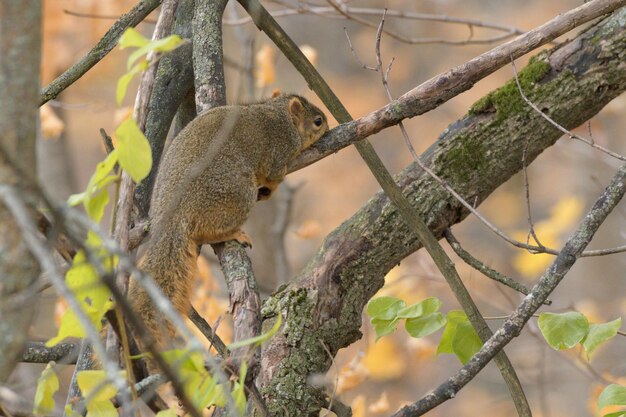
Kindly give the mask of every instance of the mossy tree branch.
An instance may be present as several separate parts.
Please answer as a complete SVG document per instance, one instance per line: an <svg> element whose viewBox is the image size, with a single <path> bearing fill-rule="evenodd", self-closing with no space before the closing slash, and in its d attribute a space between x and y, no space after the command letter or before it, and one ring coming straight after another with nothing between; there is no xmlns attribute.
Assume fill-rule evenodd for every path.
<svg viewBox="0 0 626 417"><path fill-rule="evenodd" d="M286 330L272 339L263 352L261 381L271 402L270 411L280 415L286 411L293 415L314 415L323 402L321 390L306 385L308 374L325 372L329 365L328 354L321 348L320 339L333 353L359 339L362 307L382 285L385 273L422 245L411 232L395 207L384 194L380 193L350 219L328 236L316 256L292 284L272 297L263 308L267 319L279 314L286 315ZM526 139L530 138L525 161L530 162L560 137L561 133L526 105L501 106L497 98L506 96L517 103L509 91L514 80L490 95L489 105L475 106L467 116L451 125L421 157L422 162L443 178L467 200L479 204L502 183L522 169L522 160ZM626 77L624 29L619 23L626 11L622 11L585 32L572 41L534 59L520 76L525 93L535 103L546 109L555 120L567 128L576 127L595 115L607 103L626 89ZM446 228L460 221L469 213L435 181L413 164L395 178L404 193L438 239Z"/></svg>

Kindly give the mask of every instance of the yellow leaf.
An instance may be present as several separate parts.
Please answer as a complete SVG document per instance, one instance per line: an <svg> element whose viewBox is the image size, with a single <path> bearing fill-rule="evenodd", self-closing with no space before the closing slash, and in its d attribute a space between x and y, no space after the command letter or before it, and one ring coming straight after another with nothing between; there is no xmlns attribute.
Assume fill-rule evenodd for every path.
<svg viewBox="0 0 626 417"><path fill-rule="evenodd" d="M34 414L50 415L54 411L55 403L53 396L59 390L59 382L58 377L54 369L54 362L50 362L43 371L37 382L37 388L34 401Z"/></svg>
<svg viewBox="0 0 626 417"><path fill-rule="evenodd" d="M365 414L366 408L366 400L365 396L361 394L354 398L351 404L352 412L352 417L364 417L367 415Z"/></svg>
<svg viewBox="0 0 626 417"><path fill-rule="evenodd" d="M145 136L133 119L126 119L116 130L116 135L118 139L119 164L131 177L134 181L138 183L148 175L152 167L152 155L150 146Z"/></svg>
<svg viewBox="0 0 626 417"><path fill-rule="evenodd" d="M151 41L145 37L139 32L133 28L127 28L120 38L118 42L120 49L124 49L128 47L141 47L146 45Z"/></svg>
<svg viewBox="0 0 626 417"><path fill-rule="evenodd" d="M88 401L86 406L87 410L86 417L118 417L118 413L117 410L110 400L103 400L101 401Z"/></svg>
<svg viewBox="0 0 626 417"><path fill-rule="evenodd" d="M390 408L388 397L386 392L383 392L380 397L369 405L368 410L369 412L374 413L379 413L388 412Z"/></svg>
<svg viewBox="0 0 626 417"><path fill-rule="evenodd" d="M84 397L92 400L95 402L102 401L106 401L112 398L117 394L117 390L114 385L109 382L105 371L101 370L82 370L77 375L77 383ZM125 379L125 371L120 371L120 376Z"/></svg>
<svg viewBox="0 0 626 417"><path fill-rule="evenodd" d="M311 239L320 235L321 229L319 222L312 220L307 220L294 232L298 237L302 239Z"/></svg>
<svg viewBox="0 0 626 417"><path fill-rule="evenodd" d="M559 232L565 232L580 220L584 208L584 204L583 200L575 196L568 196L559 200L559 201L552 209L550 218Z"/></svg>
<svg viewBox="0 0 626 417"><path fill-rule="evenodd" d="M536 222L534 230L542 244L548 247L557 248L562 244L562 236L569 231L580 218L584 207L583 201L577 197L573 196L568 196L561 199L551 210L549 218ZM533 254L527 251L523 251L516 256L513 263L514 267L522 274L528 277L534 277L542 273L554 260L554 256L543 254ZM513 233L513 237L517 240L525 242L527 237L527 231L520 231ZM535 244L531 237L530 243Z"/></svg>
<svg viewBox="0 0 626 417"><path fill-rule="evenodd" d="M300 50L311 63L313 66L317 66L317 61L318 53L316 49L309 45L304 44L300 46Z"/></svg>
<svg viewBox="0 0 626 417"><path fill-rule="evenodd" d="M340 369L337 381L336 393L339 395L352 389L359 385L369 376L369 372L362 362L362 355L360 354L354 357L351 361Z"/></svg>
<svg viewBox="0 0 626 417"><path fill-rule="evenodd" d="M266 44L258 51L255 58L256 64L256 74L255 72L256 86L259 88L264 88L274 83L276 78L275 71L275 50L270 45Z"/></svg>
<svg viewBox="0 0 626 417"><path fill-rule="evenodd" d="M44 104L40 109L40 120L42 135L44 139L58 139L63 132L65 128L65 124L54 112L49 104Z"/></svg>
<svg viewBox="0 0 626 417"><path fill-rule="evenodd" d="M375 343L371 344L362 362L368 370L372 379L377 380L387 380L399 378L407 371L407 365L405 355L399 349L396 342L390 337L385 337L380 339Z"/></svg>

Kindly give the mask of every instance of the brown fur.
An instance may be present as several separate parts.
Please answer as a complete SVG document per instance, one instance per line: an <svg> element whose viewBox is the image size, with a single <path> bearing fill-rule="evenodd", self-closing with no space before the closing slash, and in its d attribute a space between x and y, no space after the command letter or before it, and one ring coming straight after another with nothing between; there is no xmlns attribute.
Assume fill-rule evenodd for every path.
<svg viewBox="0 0 626 417"><path fill-rule="evenodd" d="M329 128L323 112L300 96L280 95L258 104L219 107L201 114L179 133L167 151L161 163L155 185L151 207L151 237L140 265L141 269L150 274L181 314L187 315L190 309L190 291L196 267L197 246L231 240L250 244L250 240L240 229L256 200L268 198L285 176L288 163L300 152L319 139ZM130 295L134 308L162 347L174 337L176 331L171 324L165 321L141 286L131 283Z"/></svg>

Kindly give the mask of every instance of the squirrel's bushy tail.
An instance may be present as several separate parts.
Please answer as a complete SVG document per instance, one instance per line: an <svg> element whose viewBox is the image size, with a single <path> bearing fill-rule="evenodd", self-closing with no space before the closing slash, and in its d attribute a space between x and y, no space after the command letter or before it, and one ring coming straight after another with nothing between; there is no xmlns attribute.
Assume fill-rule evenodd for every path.
<svg viewBox="0 0 626 417"><path fill-rule="evenodd" d="M140 269L151 276L163 293L173 304L180 314L184 317L189 313L191 306L190 288L192 284L196 269L197 250L196 243L185 237L189 234L177 229L184 226L173 222L159 229L159 235L152 236L145 254L138 265ZM165 317L156 306L154 302L139 283L133 280L130 287L129 297L135 310L162 349L172 342L175 335L175 328Z"/></svg>

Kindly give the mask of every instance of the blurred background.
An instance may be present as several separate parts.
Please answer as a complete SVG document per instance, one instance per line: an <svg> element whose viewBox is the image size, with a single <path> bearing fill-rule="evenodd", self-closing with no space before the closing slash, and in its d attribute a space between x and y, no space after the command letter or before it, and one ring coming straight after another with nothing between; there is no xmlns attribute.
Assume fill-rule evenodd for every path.
<svg viewBox="0 0 626 417"><path fill-rule="evenodd" d="M375 65L375 38L383 7L390 9L384 28L410 39L436 38L463 44L409 43L382 34L381 53L384 67L394 58L389 77L390 89L395 98L428 79L503 42L466 43L462 41L499 37L506 32L445 22L392 17L394 11L436 15L475 20L526 31L583 2L574 0L536 1L427 0L349 1L346 6L368 10L356 20L343 17L322 0L311 3L265 1L266 6L279 14L278 21L307 54L355 119L386 104L387 98L378 73L362 67ZM260 205L247 228L256 244L250 255L263 291L268 294L279 284L297 273L317 251L324 237L360 207L380 188L352 146L288 177L277 197ZM98 129L111 133L129 110L115 106L115 82L125 71L128 52L116 50L46 107L42 114L42 138L39 144L40 179L51 195L60 201L84 189L95 167L105 154ZM355 416L383 416L422 396L459 368L460 362L452 355L435 355L441 332L422 339L412 339L401 329L375 343L375 336L366 318L361 341L340 352L325 380L331 387L336 382L338 399L354 407ZM523 383L536 417L587 416L593 414L596 395L609 381L625 383L624 338L616 338L587 361L578 348L557 353L544 343L535 320L506 349ZM558 248L605 186L619 164L579 142L563 139L541 155L528 169L533 220L542 243ZM243 103L268 97L274 89L301 94L319 105L319 101L284 57L245 17L245 12L236 4L226 6L225 45L227 91L230 103ZM135 1L46 0L45 7L42 85L47 84L84 55L120 15L131 9ZM580 260L554 294L550 312L577 310L599 323L626 316L625 254ZM486 264L531 286L550 261L550 256L534 255L507 245L472 217L452 229L464 247ZM382 294L398 296L410 304L433 295L443 300L443 311L459 308L428 255L419 251L389 273ZM514 76L509 65L430 113L404 122L417 152L425 150L447 126L464 115L472 103ZM498 371L491 365L453 399L428 414L434 416L514 415L514 409ZM509 235L525 241L528 227L523 177L518 175L497 190L478 210ZM227 340L230 336L227 294L210 248L205 249L199 261L200 280L194 305L212 324L221 319L219 332ZM478 274L453 255L460 274L484 314L495 329L522 298ZM626 97L621 96L610 104L589 124L596 142L618 153L626 153L626 145L620 136L626 131ZM391 173L396 173L412 161L398 128L390 128L370 138ZM32 332L33 340L44 340L55 334L55 321L64 307L51 291L43 295ZM611 216L592 243L592 249L623 244L626 208L622 204ZM27 395L34 396L35 381L43 366L21 365L12 383ZM273 225L280 225L278 238L284 234L284 248L276 256ZM155 13L137 28L149 37L156 21ZM131 87L124 106L131 106L136 86ZM298 7L317 10L317 14L292 12ZM66 378L71 377L72 367L61 367ZM65 392L58 392L58 405L65 402ZM531 56L517 60L520 69ZM588 126L582 126L579 133L588 135Z"/></svg>

